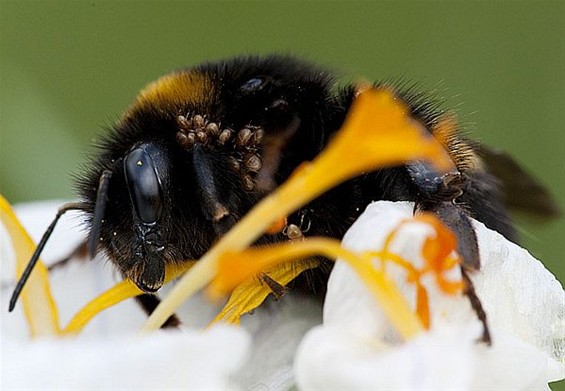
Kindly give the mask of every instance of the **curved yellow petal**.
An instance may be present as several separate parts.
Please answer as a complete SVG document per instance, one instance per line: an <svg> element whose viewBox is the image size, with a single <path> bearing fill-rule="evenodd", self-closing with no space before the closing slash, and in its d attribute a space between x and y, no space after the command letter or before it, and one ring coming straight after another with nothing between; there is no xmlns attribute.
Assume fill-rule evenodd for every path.
<svg viewBox="0 0 565 391"><path fill-rule="evenodd" d="M251 277L247 277L244 281L238 284L225 305L222 310L213 321L212 324L221 321L238 324L241 316L255 309L260 306L272 291L267 285L263 283L255 275L251 274ZM315 259L307 259L301 261L282 264L263 270L269 277L284 287L304 271L319 266L319 261Z"/></svg>

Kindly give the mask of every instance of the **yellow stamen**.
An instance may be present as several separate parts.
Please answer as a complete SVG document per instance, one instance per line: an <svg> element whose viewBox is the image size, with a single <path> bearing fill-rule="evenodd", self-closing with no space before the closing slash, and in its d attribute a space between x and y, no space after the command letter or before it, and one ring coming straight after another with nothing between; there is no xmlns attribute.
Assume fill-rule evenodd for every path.
<svg viewBox="0 0 565 391"><path fill-rule="evenodd" d="M34 270L30 276L21 294L20 298L28 325L31 337L60 334L58 311L50 289L50 287L47 268L41 260L38 260ZM7 230L11 238L16 258L16 279L20 278L26 266L34 251L35 244L30 237L17 218L6 199L0 195L0 218Z"/></svg>
<svg viewBox="0 0 565 391"><path fill-rule="evenodd" d="M380 167L399 164L412 160L424 159L429 161L440 170L448 170L453 168L453 163L440 144L420 125L410 118L407 107L388 91L370 89L359 93L343 126L328 146L316 159L312 164L306 165L273 193L266 197L215 245L179 282L148 319L142 330L147 331L158 329L166 320L187 298L207 285L216 274L218 266L217 258L227 250L238 251L247 247L281 216L285 216L330 188L354 176ZM355 157L350 159L343 159L348 156Z"/></svg>

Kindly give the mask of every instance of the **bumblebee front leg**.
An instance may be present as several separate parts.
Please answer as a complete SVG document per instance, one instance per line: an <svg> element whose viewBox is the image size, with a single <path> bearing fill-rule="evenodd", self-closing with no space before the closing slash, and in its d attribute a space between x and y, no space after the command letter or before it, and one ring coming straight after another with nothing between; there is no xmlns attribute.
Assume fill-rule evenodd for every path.
<svg viewBox="0 0 565 391"><path fill-rule="evenodd" d="M152 294L144 294L135 297L136 302L137 302L149 317L160 303L160 299L156 296ZM180 319L173 313L161 327L162 329L169 328L178 328L181 323Z"/></svg>

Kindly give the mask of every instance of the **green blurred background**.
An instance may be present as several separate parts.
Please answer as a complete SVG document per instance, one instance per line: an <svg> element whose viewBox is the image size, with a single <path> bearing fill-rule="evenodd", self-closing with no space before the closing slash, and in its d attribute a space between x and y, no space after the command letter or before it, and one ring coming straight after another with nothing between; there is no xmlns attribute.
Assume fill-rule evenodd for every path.
<svg viewBox="0 0 565 391"><path fill-rule="evenodd" d="M342 71L348 80L360 76L372 79L400 76L419 81L428 89L435 90L448 99L448 105L457 109L463 122L476 138L510 152L531 172L551 188L561 207L565 206L565 120L565 2L285 2L40 2L2 2L0 8L0 69L1 191L12 202L72 197L70 173L77 173L91 142L104 126L111 124L146 83L175 68L236 54L281 52L299 55ZM564 219L541 226L519 219L526 247L546 263L561 281L565 281L565 264L562 260L565 225Z"/></svg>

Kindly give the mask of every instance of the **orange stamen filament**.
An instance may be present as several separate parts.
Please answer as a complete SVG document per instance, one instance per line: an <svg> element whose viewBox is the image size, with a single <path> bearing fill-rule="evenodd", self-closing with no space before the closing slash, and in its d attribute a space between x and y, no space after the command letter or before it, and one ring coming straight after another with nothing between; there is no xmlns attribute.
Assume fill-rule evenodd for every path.
<svg viewBox="0 0 565 391"><path fill-rule="evenodd" d="M450 255L456 250L456 238L441 222L436 216L430 213L420 213L413 218L401 221L387 236L380 256L384 264L388 261L396 264L406 270L408 282L416 285L416 311L423 325L429 330L430 324L430 310L427 290L422 283L422 278L429 273L433 273L437 285L444 294L451 295L461 293L464 287L463 281L451 281L446 279L444 273L460 263L459 257ZM422 268L418 269L414 265L389 251L390 246L402 227L411 223L425 223L434 228L435 236L426 238L422 251L422 255L425 262Z"/></svg>
<svg viewBox="0 0 565 391"><path fill-rule="evenodd" d="M430 311L427 291L419 281L416 281L416 293L417 291L416 300L416 311L420 320L425 328L428 329L430 328Z"/></svg>

